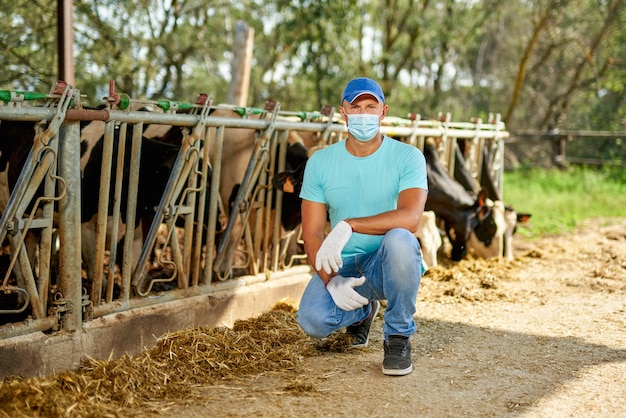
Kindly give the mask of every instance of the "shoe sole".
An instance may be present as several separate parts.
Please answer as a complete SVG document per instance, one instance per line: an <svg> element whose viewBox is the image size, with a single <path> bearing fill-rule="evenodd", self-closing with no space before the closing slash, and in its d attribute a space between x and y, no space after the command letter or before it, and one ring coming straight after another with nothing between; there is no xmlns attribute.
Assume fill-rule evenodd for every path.
<svg viewBox="0 0 626 418"><path fill-rule="evenodd" d="M410 374L413 370L413 367L411 363L411 366L407 368L403 369L388 369L382 368L382 373L386 375L393 376L402 376Z"/></svg>
<svg viewBox="0 0 626 418"><path fill-rule="evenodd" d="M353 344L349 347L354 348L360 348L367 347L369 342L369 334L368 332L368 336L365 342L361 344ZM374 321L379 311L380 307L380 302L379 302L375 304L375 310L372 317L372 322Z"/></svg>

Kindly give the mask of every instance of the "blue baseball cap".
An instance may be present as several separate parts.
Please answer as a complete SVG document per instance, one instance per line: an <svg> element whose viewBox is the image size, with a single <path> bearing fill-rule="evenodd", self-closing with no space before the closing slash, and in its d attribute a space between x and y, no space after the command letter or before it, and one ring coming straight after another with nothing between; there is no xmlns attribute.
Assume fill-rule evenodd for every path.
<svg viewBox="0 0 626 418"><path fill-rule="evenodd" d="M352 80L347 84L343 92L341 104L345 100L351 103L358 97L364 94L368 94L373 96L377 99L379 103L384 103L385 100L383 92L379 84L375 81L369 78L364 77L360 77Z"/></svg>

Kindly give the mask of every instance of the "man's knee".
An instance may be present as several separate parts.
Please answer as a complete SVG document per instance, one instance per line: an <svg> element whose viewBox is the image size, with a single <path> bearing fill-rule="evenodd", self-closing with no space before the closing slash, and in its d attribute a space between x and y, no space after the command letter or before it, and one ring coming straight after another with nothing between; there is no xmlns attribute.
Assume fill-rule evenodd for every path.
<svg viewBox="0 0 626 418"><path fill-rule="evenodd" d="M400 228L396 228L387 232L384 237L382 245L384 245L385 249L388 253L404 255L402 256L413 254L417 255L420 254L419 242L415 236L411 232L406 229Z"/></svg>
<svg viewBox="0 0 626 418"><path fill-rule="evenodd" d="M319 319L313 317L309 315L305 315L301 314L301 311L298 311L296 316L299 324L303 331L309 336L313 338L324 338L327 336L324 325L320 323Z"/></svg>

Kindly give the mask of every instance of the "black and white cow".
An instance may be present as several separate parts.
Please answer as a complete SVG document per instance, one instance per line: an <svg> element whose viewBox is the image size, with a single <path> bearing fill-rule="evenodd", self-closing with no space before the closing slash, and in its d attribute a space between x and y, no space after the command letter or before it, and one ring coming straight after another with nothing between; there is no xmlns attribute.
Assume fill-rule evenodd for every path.
<svg viewBox="0 0 626 418"><path fill-rule="evenodd" d="M476 256L484 258L498 258L503 257L508 260L513 259L513 236L519 223L526 223L530 218L531 214L518 214L512 206L505 205L501 198L501 193L491 175L489 152L487 147L483 147L483 162L480 175L480 183L474 178L466 166L466 161L462 150L463 140L456 144L455 155L455 179L472 195L484 194L486 204L491 206L493 215L489 221L496 225L496 233L492 239L485 241L478 239L477 235L473 233L468 241Z"/></svg>
<svg viewBox="0 0 626 418"><path fill-rule="evenodd" d="M138 188L136 198L135 224L133 263L142 247L143 239L155 216L155 209L159 204L173 167L180 150L180 144L172 144L148 138L141 138L141 158L139 163ZM82 256L83 266L88 278L92 280L95 264L96 219L98 210L105 123L100 120L81 125L81 226ZM35 122L26 122L0 121L0 181L0 210L3 211L32 146L35 132ZM131 153L133 126L129 124L126 132L123 169L121 173L124 178L120 202L120 214L121 222L117 255L122 256L121 246L124 237L128 200L128 180L131 164ZM113 166L111 172L111 184L115 184L118 146L121 137L117 126L113 133ZM112 191L109 195L109 216L112 211L114 196ZM86 286L90 288L88 279Z"/></svg>
<svg viewBox="0 0 626 418"><path fill-rule="evenodd" d="M424 154L426 159L429 190L429 195L424 209L434 211L438 219L443 223L445 232L452 246L451 253L452 260L459 261L467 255L467 244L473 232L481 242L490 242L493 238L497 229L493 216L491 207L485 204L485 192L474 198L463 186L448 174L448 170L440 160L435 144L431 141L427 141L424 145Z"/></svg>
<svg viewBox="0 0 626 418"><path fill-rule="evenodd" d="M143 240L155 216L155 209L159 204L180 149L180 145L170 144L147 138L142 138L134 225L135 231L133 239L132 263L134 265L143 244ZM88 278L92 278L95 261L92 249L95 245L97 220L104 140L103 132L95 128L95 135L87 130L81 131L81 150L87 151L81 155L81 191L82 195L81 208L81 224L83 247L82 256ZM120 202L120 216L122 227L127 223L128 186L131 164L131 151L134 126L127 125L124 151L122 191ZM111 186L116 183L116 164L118 156L118 147L120 140L120 131L117 126L114 131L113 166L111 173ZM121 229L117 252L119 265L124 237ZM112 210L114 203L114 194L112 190L109 194L108 215L112 215ZM99 122L92 122L91 126L99 124Z"/></svg>

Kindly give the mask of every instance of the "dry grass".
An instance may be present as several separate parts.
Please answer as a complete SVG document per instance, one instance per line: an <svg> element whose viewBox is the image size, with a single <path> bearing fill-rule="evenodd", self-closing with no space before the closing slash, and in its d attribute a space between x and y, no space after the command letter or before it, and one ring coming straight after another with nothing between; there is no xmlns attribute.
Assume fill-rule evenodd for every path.
<svg viewBox="0 0 626 418"><path fill-rule="evenodd" d="M508 262L502 259L486 259L478 258L468 255L465 259L458 262L449 262L429 269L422 279L418 295L418 300L439 301L448 303L465 302L476 302L494 300L507 300L511 297L501 283L514 276L514 272L524 267L519 258Z"/></svg>
<svg viewBox="0 0 626 418"><path fill-rule="evenodd" d="M194 388L234 378L274 371L294 370L306 356L317 355L319 348L335 351L348 350L349 343L343 333L328 339L326 347L317 347L301 330L296 321L294 305L283 302L276 305L273 310L252 319L237 321L232 329L225 327L188 329L165 335L158 339L155 347L134 357L126 355L119 358L105 361L89 359L79 369L44 378L8 378L0 384L0 416L15 417L133 417L162 412L169 405L193 395ZM295 384L287 390L293 392L308 392L310 388Z"/></svg>

